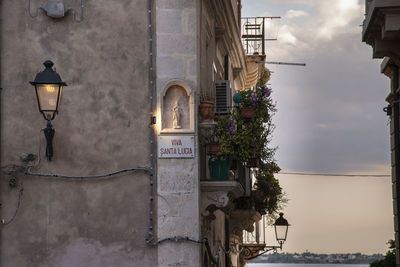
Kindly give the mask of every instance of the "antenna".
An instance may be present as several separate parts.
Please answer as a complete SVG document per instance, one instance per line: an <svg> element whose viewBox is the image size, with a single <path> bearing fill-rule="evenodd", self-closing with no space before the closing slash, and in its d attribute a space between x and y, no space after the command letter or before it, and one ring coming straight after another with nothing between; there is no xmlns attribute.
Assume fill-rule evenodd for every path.
<svg viewBox="0 0 400 267"><path fill-rule="evenodd" d="M266 60L265 64L269 64L284 65L298 66L302 66L305 67L306 65L306 63L299 63L283 62L267 61Z"/></svg>

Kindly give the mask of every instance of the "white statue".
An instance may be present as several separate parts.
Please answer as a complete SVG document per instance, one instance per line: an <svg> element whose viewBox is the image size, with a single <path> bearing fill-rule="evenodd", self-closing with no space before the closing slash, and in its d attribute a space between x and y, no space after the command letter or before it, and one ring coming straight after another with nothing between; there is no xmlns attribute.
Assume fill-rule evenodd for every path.
<svg viewBox="0 0 400 267"><path fill-rule="evenodd" d="M172 109L173 128L175 129L179 129L181 128L180 123L180 109L179 105L178 100L176 100L174 105Z"/></svg>

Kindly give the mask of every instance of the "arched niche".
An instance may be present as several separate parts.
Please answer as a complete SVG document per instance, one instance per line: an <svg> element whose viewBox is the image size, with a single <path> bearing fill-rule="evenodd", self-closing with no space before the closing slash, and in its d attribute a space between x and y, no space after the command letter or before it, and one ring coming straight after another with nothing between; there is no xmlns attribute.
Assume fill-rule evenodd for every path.
<svg viewBox="0 0 400 267"><path fill-rule="evenodd" d="M160 111L161 133L194 133L194 100L192 90L184 83L180 81L170 81L165 85L160 98L161 105L160 106Z"/></svg>

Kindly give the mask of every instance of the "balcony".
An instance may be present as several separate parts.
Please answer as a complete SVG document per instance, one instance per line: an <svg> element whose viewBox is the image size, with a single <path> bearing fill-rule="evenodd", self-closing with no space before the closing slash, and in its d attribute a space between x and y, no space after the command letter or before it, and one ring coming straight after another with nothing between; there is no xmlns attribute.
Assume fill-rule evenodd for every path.
<svg viewBox="0 0 400 267"><path fill-rule="evenodd" d="M287 237L288 229L290 225L287 220L283 217L284 213L280 213L274 224L273 224L276 240L279 245L271 246L266 245L266 236L268 233L267 228L269 224L266 216L264 215L261 220L255 222L254 227L254 231L250 232L246 232L243 234L242 255L245 260L250 260L255 258L270 251L276 251L277 249L281 249Z"/></svg>
<svg viewBox="0 0 400 267"><path fill-rule="evenodd" d="M376 58L390 57L394 60L400 62L400 46L398 45L400 41L400 2L397 0L366 0L366 17L363 24L362 40L373 47L373 57Z"/></svg>
<svg viewBox="0 0 400 267"><path fill-rule="evenodd" d="M264 214L261 219L253 224L253 228L254 230L250 232L245 230L243 233L243 246L242 244L244 257L247 260L257 257L261 253L267 248L266 235L270 232L267 228L268 228L267 218Z"/></svg>
<svg viewBox="0 0 400 267"><path fill-rule="evenodd" d="M210 136L210 132L213 132L216 125L214 123L206 124L202 123L199 127L200 156L200 172L201 176L200 183L202 195L202 215L213 218L212 212L217 209L233 209L233 200L250 193L251 184L249 170L243 163L236 161L232 164L231 161L228 167L228 174L227 176L215 177L210 172L210 164L212 164L213 158L214 156L207 153L206 150L206 143L210 141L206 137Z"/></svg>
<svg viewBox="0 0 400 267"><path fill-rule="evenodd" d="M278 19L281 17L245 17L241 19L241 24L242 42L246 55L265 55L265 41L272 40L276 40L276 37L272 36L271 37L270 26L268 30L267 27L271 25L274 19Z"/></svg>

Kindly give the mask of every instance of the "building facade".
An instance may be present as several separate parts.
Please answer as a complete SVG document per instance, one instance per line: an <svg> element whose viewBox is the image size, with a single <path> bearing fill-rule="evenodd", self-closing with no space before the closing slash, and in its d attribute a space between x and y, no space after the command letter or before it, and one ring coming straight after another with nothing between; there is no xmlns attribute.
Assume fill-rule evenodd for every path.
<svg viewBox="0 0 400 267"><path fill-rule="evenodd" d="M400 223L400 148L399 93L399 77L400 55L400 5L399 1L393 0L366 0L365 4L366 16L363 24L362 41L373 47L373 58L383 58L381 66L381 72L391 80L391 87L388 95L386 99L389 105L383 109L391 119L390 126L392 176L394 225L396 252L396 266L400 266L400 233L399 229Z"/></svg>
<svg viewBox="0 0 400 267"><path fill-rule="evenodd" d="M210 159L205 150L204 133L215 127L214 121L205 121L199 114L200 99L211 94L217 115L228 112L233 105L232 96L238 91L255 85L265 59L264 51L247 56L242 44L241 31L241 1L233 0L214 1L210 0L120 0L116 1L34 0L21 1L3 0L1 4L1 67L1 220L0 266L76 266L243 266L245 262L241 253L243 244L242 234L244 230L252 231L254 223L262 218L258 211L235 211L234 200L251 192L251 168L242 164L224 181L211 180L209 170ZM61 107L52 124L55 130L53 142L54 155L50 161L45 158L46 139L42 132L46 122L38 110L34 87L29 84L42 69L44 60L54 61L54 69L67 85L63 89ZM222 102L218 102L218 91L223 93Z"/></svg>

